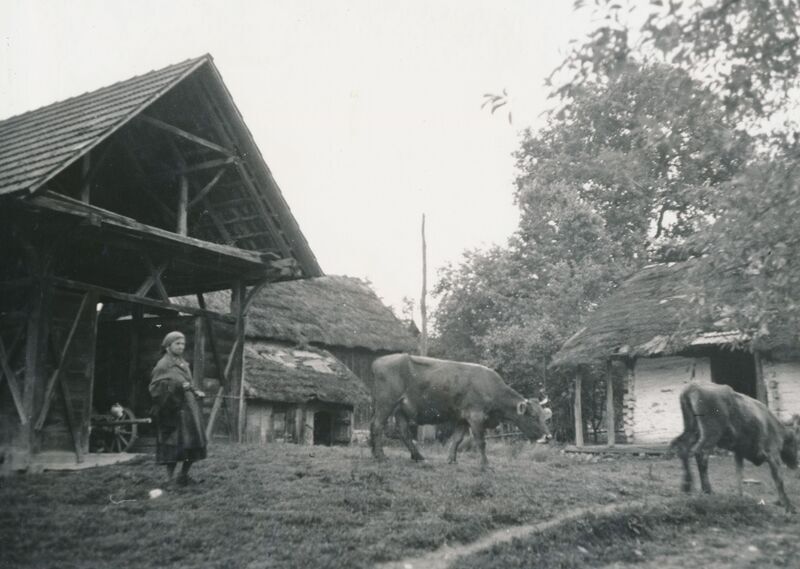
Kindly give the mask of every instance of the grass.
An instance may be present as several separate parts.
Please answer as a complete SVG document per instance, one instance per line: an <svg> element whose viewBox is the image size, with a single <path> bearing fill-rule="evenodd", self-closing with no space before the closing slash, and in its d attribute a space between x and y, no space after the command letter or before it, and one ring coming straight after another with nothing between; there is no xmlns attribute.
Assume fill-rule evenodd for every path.
<svg viewBox="0 0 800 569"><path fill-rule="evenodd" d="M649 458L590 459L561 454L557 449L501 443L489 446L490 472L481 472L475 454L463 453L458 465L447 465L445 451L437 446L424 449L428 460L418 464L409 460L406 452L389 448L387 462L375 463L364 447L332 448L276 444L267 447L212 445L208 460L197 464L192 474L203 482L186 488L163 487L163 471L149 460L71 473L48 473L0 478L0 566L25 568L176 567L226 567L256 569L264 567L359 568L421 554L446 544L468 543L496 528L557 518L574 508L678 497L679 462ZM642 534L626 538L624 517L576 522L569 531L556 530L540 553L544 560L565 543L578 544L599 559L629 560L611 555L614 543L606 547L581 535L618 536L624 550L638 539L643 556L671 555L661 548L662 525L680 533L690 525L722 515L743 523L777 524L782 514L778 507L756 508L753 500L727 501L734 488L732 458L712 459L711 476L721 501L686 500L677 523L656 507L643 509L635 526ZM767 470L750 467L745 475L765 482L748 490L771 504L775 496ZM523 549L497 552L500 559L520 557L532 544L507 544ZM794 475L787 475L787 492L796 496L799 485ZM585 553L568 559L564 567L585 566ZM165 488L164 496L150 500L147 493L154 488ZM745 510L767 518L735 518ZM481 557L475 566L492 567ZM730 510L712 510L717 502Z"/></svg>

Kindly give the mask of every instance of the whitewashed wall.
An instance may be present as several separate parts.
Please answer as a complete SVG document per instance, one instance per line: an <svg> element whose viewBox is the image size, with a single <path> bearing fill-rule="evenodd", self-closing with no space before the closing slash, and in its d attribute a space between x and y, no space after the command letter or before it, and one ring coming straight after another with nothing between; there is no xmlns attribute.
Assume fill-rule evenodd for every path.
<svg viewBox="0 0 800 569"><path fill-rule="evenodd" d="M707 358L675 357L641 358L636 360L634 371L624 402L625 406L626 434L629 441L638 444L667 444L684 430L678 397L684 386L693 381L703 383L711 383L710 360Z"/></svg>
<svg viewBox="0 0 800 569"><path fill-rule="evenodd" d="M794 414L800 414L800 362L772 362L763 358L762 363L763 375L767 390L769 408L782 420L787 420Z"/></svg>

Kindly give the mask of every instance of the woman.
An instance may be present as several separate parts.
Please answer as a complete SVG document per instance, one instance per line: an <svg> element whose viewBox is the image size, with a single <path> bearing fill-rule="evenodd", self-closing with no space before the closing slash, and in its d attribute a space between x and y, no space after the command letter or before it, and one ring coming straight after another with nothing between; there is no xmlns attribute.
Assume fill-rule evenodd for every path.
<svg viewBox="0 0 800 569"><path fill-rule="evenodd" d="M156 464L166 464L168 479L172 481L177 462L182 461L181 471L177 479L178 485L187 485L190 481L188 473L194 461L206 458L206 439L204 431L201 410L195 397L204 397L204 393L193 388L189 364L183 357L186 342L185 337L181 332L174 331L167 334L162 342L162 348L165 352L153 370L149 390L154 402L153 414L157 424L157 441Z"/></svg>

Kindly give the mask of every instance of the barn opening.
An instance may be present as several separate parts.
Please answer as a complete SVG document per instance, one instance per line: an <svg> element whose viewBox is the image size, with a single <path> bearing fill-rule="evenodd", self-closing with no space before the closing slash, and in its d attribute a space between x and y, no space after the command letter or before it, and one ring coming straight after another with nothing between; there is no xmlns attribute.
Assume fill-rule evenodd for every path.
<svg viewBox="0 0 800 569"><path fill-rule="evenodd" d="M313 445L320 445L331 446L333 439L333 430L334 414L327 411L319 411L314 414L314 424Z"/></svg>
<svg viewBox="0 0 800 569"><path fill-rule="evenodd" d="M738 392L757 399L757 375L755 359L752 353L744 350L731 350L716 346L710 349L710 356L711 378L713 383L728 385Z"/></svg>

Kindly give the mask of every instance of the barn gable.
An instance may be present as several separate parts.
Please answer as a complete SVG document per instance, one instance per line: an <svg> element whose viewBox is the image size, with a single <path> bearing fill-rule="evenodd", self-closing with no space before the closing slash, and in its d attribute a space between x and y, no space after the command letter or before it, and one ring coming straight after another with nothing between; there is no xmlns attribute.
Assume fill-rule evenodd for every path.
<svg viewBox="0 0 800 569"><path fill-rule="evenodd" d="M224 407L232 439L239 438L240 407L229 402L243 390L244 314L251 296L266 283L323 274L210 57L206 55L0 121L0 425L0 464L25 469L40 452L73 450L79 463L89 450L92 415L116 401L140 411L147 408L147 380L165 330L180 329L186 333L197 382L218 381L213 413ZM228 305L210 309L204 305L203 293L229 288ZM195 306L178 305L173 298L184 294L198 298Z"/></svg>

